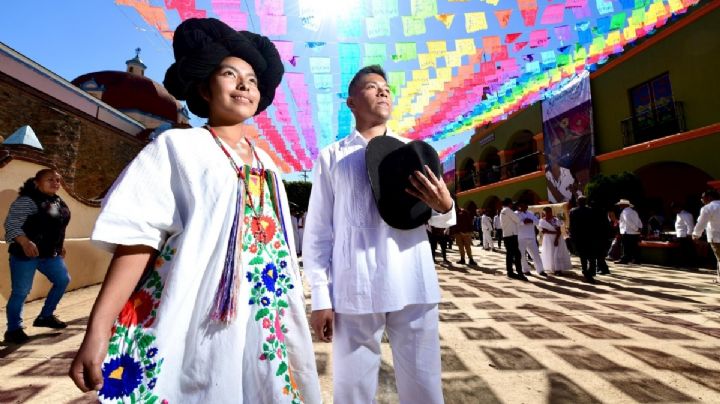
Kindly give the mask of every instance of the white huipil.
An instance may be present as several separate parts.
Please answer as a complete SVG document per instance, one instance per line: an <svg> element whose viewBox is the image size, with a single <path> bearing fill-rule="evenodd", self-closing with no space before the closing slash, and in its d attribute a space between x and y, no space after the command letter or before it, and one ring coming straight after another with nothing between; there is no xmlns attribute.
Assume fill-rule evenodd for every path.
<svg viewBox="0 0 720 404"><path fill-rule="evenodd" d="M255 403L300 402L291 392L298 389L305 403L320 403L320 394L311 339L305 313L299 268L293 247L294 241L286 193L281 185L276 188L280 217L276 216L270 198L266 198L261 218L274 230L262 251L273 251L260 262L252 262L250 257L261 257L249 242L255 236L248 230L251 217L240 215L238 247L241 265L236 266L240 283L235 321L227 325L211 321L210 312L223 269L237 203L238 178L229 161L206 129L193 128L166 131L144 148L119 177L105 199L92 236L93 240L112 250L117 245L147 245L160 251L155 268L143 279L116 322L108 354L103 365L105 384L99 399L110 402L149 401L176 403ZM257 150L259 160L266 169L278 172L272 160L261 150ZM244 164L234 152L230 152L237 166ZM261 290L267 294L262 299L255 293ZM279 347L270 353L269 346ZM284 365L289 371L278 371Z"/></svg>

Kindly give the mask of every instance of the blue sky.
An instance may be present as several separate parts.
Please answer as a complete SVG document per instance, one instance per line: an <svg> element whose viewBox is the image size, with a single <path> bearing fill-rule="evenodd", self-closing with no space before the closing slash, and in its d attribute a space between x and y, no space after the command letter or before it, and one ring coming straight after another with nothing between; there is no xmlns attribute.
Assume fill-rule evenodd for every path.
<svg viewBox="0 0 720 404"><path fill-rule="evenodd" d="M154 81L162 82L166 68L173 62L172 44L160 35L155 28L149 26L133 8L117 5L111 0L80 1L23 0L6 2L0 17L0 41L70 81L84 73L106 70L125 70L125 61L133 57L135 48L141 47L141 58L148 67L145 74ZM304 40L335 41L335 29L333 21L325 21L321 30L305 37ZM167 12L168 20L172 29L181 21L175 12ZM434 144L439 150L460 141L457 137ZM199 0L196 7L210 10L209 0ZM201 125L204 121L193 118L192 125ZM162 2L152 1L152 5L162 5ZM286 0L286 8L291 7L290 0ZM250 24L258 24L251 17ZM429 35L443 35L430 31ZM399 33L393 32L394 37ZM413 67L407 66L408 71Z"/></svg>

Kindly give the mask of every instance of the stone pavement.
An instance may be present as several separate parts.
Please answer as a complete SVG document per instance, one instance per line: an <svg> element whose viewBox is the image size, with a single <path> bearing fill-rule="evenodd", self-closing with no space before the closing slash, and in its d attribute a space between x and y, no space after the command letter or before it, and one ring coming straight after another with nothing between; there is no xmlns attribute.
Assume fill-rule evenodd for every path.
<svg viewBox="0 0 720 404"><path fill-rule="evenodd" d="M576 266L575 274L544 279L534 275L528 284L504 277L504 254L481 251L475 246L475 255L480 267L437 266L444 298L440 306L440 326L445 397L447 403L626 403L695 402L720 403L720 286L712 283L713 272L708 270L683 270L650 266L611 266L612 275L599 277L596 286L582 283ZM60 304L58 316L70 323L68 329L58 332L27 327L32 341L22 346L0 346L0 402L67 403L93 402L93 394L83 396L65 375L71 360L81 340L88 313L100 288L96 286L68 293ZM383 356L378 393L378 403L397 403L389 345L383 344ZM331 344L316 343L316 353L323 391L327 402L331 402ZM26 304L26 324L30 324L40 310L41 300ZM5 313L2 307L0 331L4 332ZM453 263L459 258L455 249L448 255Z"/></svg>

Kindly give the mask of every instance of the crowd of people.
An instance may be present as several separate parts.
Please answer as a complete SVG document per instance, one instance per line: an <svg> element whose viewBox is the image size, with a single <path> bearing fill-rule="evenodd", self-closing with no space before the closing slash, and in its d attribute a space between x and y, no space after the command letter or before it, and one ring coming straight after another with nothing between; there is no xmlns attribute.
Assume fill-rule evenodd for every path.
<svg viewBox="0 0 720 404"><path fill-rule="evenodd" d="M446 241L453 236L460 250L460 264L477 265L471 246L475 230L485 250L505 246L507 277L526 281L533 266L540 277L571 270L564 222L547 206L538 219L523 201L502 200L502 209L492 219L490 211L470 212L457 206L440 175L427 165L413 169L404 191L425 205L422 222L406 227L391 226L378 205L378 192L369 178L365 152L374 141L391 138L412 148L413 142L395 136L387 125L394 103L384 70L379 66L362 67L349 82L347 104L356 121L354 132L321 150L313 171L313 186L306 215L291 207L272 157L254 146L245 135L244 122L270 106L285 69L278 51L268 38L246 31L236 31L218 20L189 18L175 29L173 44L175 63L167 70L164 85L175 98L186 101L193 114L207 118L206 127L167 130L146 146L117 179L104 200L91 239L114 255L90 315L84 338L68 373L81 391L96 390L102 402L231 402L317 403L322 400L310 330L320 342L332 343L332 374L334 403L369 403L377 391L383 334L390 338L399 402L443 403L438 305L442 297L432 253L439 243L446 263ZM53 313L69 281L62 244L71 213L57 193L61 179L56 170L44 170L27 182L9 211L5 238L9 241L13 292L8 303L7 342L22 343L28 339L22 328L22 307L37 268L54 283L35 326L58 328L66 327ZM622 211L616 223L580 202L570 214L570 236L581 259L585 279L591 282L596 273L609 273L604 260L614 229L622 243L621 263L637 262L637 241L641 223L628 200L617 202ZM720 202L716 191L708 191L692 237L697 239L705 230L716 254L720 253ZM298 253L302 253L311 295L310 321L306 316ZM601 225L608 228L597 235L585 230Z"/></svg>
<svg viewBox="0 0 720 404"><path fill-rule="evenodd" d="M447 229L427 228L434 255L437 245L441 245L443 262L448 264L446 250L453 241L458 245L461 258L456 264L466 265L465 255L469 257L467 264L473 266L478 265L467 245L468 238L477 239L483 251L500 251L504 242L506 255L506 269L508 277L526 280L533 268L538 275L546 277L548 273L559 275L571 269L571 253L579 257L583 277L587 282L594 283L594 276L610 274L607 260L619 264L640 264L640 237L653 238L659 215L651 215L645 227L634 205L627 199L620 199L610 211L591 206L585 196L579 196L574 202L575 206L567 212L567 220L563 220L565 214L555 215L549 205L536 214L528 211L528 202L505 199L501 210L494 215L491 208L476 209L474 217L467 209L457 208L458 224ZM712 189L703 193L702 200L705 205L700 212L697 225L693 216L679 204L671 204L676 217L673 241L677 243L686 268L696 266L696 241L707 230L707 243L713 251L717 250L719 220L716 213L718 201L717 191ZM472 236L468 234L468 223L472 223ZM720 282L720 269L717 282Z"/></svg>

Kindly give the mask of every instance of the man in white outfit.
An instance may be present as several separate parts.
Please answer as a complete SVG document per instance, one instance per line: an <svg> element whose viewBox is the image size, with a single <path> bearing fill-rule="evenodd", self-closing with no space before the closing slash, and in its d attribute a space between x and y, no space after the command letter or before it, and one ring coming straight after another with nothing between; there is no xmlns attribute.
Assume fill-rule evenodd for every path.
<svg viewBox="0 0 720 404"><path fill-rule="evenodd" d="M493 220L489 217L487 213L487 209L483 209L482 214L480 219L481 221L481 227L483 247L484 250L491 250L492 246L492 236L491 236L493 228Z"/></svg>
<svg viewBox="0 0 720 404"><path fill-rule="evenodd" d="M368 142L376 136L394 136L386 125L392 111L392 96L383 70L378 66L369 66L360 70L349 84L347 104L356 119L356 129L352 134L322 150L316 162L303 242L304 265L312 290L311 326L317 338L326 342L333 342L333 388L334 402L344 404L367 404L374 401L378 380L381 340L384 330L389 335L400 403L443 403L438 322L439 285L430 247L424 225L408 230L395 229L382 220L373 196L365 161L365 152ZM453 201L443 181L427 169L425 175L417 171L409 178L413 188L406 191L424 201L433 211L428 224L446 229L456 221Z"/></svg>
<svg viewBox="0 0 720 404"><path fill-rule="evenodd" d="M633 206L628 199L622 199L616 204L622 211L619 218L619 227L623 249L621 259L615 263L623 264L632 263L637 264L639 260L639 252L640 232L643 226L638 214L633 208Z"/></svg>
<svg viewBox="0 0 720 404"><path fill-rule="evenodd" d="M537 273L542 276L547 276L544 270L539 251L535 229L538 224L539 220L533 213L527 211L528 206L525 202L521 201L517 203L517 213L521 223L518 227L518 242L521 255L521 264L524 275L530 274L531 269L527 259L527 254L531 255Z"/></svg>
<svg viewBox="0 0 720 404"><path fill-rule="evenodd" d="M701 209L699 217L692 236L695 240L699 239L704 230L707 236L707 240L711 247L718 263L716 283L720 283L720 194L717 190L711 189L703 192L702 199L704 205Z"/></svg>
<svg viewBox="0 0 720 404"><path fill-rule="evenodd" d="M510 198L505 198L502 203L503 207L500 213L500 224L503 234L503 239L505 243L506 253L506 272L508 278L517 279L524 281L529 281L522 271L521 262L521 253L519 248L518 231L521 222L519 217L512 208L513 203ZM513 264L515 266L517 273L513 273Z"/></svg>

